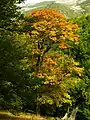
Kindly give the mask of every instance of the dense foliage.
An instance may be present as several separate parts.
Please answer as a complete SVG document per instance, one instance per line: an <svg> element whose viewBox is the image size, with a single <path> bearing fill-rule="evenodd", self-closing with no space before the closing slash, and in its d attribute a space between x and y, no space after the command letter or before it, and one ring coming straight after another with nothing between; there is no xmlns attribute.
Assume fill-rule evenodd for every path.
<svg viewBox="0 0 90 120"><path fill-rule="evenodd" d="M90 68L90 54L89 56L90 48L90 34L89 36L90 30L90 16L82 16L81 18L73 19L73 22L67 21L64 16L53 9L46 9L36 10L30 13L21 20L21 15L18 11L18 6L17 8L16 3L21 1L10 1L12 0L4 1L1 0L0 3L1 4L0 11L0 109L7 109L13 112L14 110L19 111L36 112L45 115L49 115L63 117L67 112L68 118L72 120L74 119L76 115L78 120L82 117L88 120L90 119L90 81L89 83L90 75L89 76ZM78 112L74 115L73 119L72 118L73 110L75 112L78 107Z"/></svg>
<svg viewBox="0 0 90 120"><path fill-rule="evenodd" d="M77 103L80 107L80 113L84 115L82 116L86 116L85 120L88 119L90 119L90 26L89 28L90 24L90 15L85 15L78 18L75 18L73 21L79 25L80 31L80 36L79 47L75 47L74 51L73 52L76 56L76 60L80 62L81 66L84 66L85 70L83 81L79 84L75 90L75 94L77 94ZM78 102L81 101L81 103ZM75 98L76 100L76 97Z"/></svg>

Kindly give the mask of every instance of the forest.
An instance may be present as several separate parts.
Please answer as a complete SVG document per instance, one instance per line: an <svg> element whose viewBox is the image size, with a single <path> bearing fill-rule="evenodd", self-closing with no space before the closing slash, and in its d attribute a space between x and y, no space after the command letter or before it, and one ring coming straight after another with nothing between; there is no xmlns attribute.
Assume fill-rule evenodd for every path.
<svg viewBox="0 0 90 120"><path fill-rule="evenodd" d="M0 120L6 120L1 116L2 111L7 111L11 113L15 116L18 116L18 113L22 112L23 113L29 113L38 116L34 118L24 119L19 120L90 120L90 14L83 14L80 16L67 19L64 15L60 13L56 10L51 8L42 9L38 10L34 10L25 15L20 12L20 7L16 4L20 4L24 0L0 0L0 112ZM42 118L38 118L39 114ZM12 118L7 120L14 120Z"/></svg>

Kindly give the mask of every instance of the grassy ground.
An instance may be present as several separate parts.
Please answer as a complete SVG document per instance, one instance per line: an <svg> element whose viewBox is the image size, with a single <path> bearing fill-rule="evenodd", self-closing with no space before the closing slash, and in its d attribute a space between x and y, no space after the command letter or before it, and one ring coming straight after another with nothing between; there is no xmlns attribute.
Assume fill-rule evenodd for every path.
<svg viewBox="0 0 90 120"><path fill-rule="evenodd" d="M14 115L8 111L0 111L0 120L61 120L59 118L49 117L43 117L39 115L27 113L19 113L15 115Z"/></svg>
<svg viewBox="0 0 90 120"><path fill-rule="evenodd" d="M37 115L26 113L28 114L22 113L17 114L19 115L14 115L11 113L7 111L0 111L0 120L46 120L46 118L39 116L41 115Z"/></svg>

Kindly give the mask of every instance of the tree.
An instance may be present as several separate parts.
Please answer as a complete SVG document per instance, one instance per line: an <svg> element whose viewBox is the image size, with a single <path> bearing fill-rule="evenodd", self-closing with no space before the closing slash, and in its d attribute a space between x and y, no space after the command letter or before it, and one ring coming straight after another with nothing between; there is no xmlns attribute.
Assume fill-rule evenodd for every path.
<svg viewBox="0 0 90 120"><path fill-rule="evenodd" d="M31 45L30 50L31 48L31 54L29 58L27 57L21 62L29 62L30 60L30 68L32 75L32 84L35 79L36 79L41 82L37 83L39 84L36 84L34 89L38 90L37 91L38 96L37 97L37 102L40 106L40 104L56 106L60 106L64 104L68 104L70 105L72 101L70 100L70 96L69 91L70 93L70 88L74 87L80 80L82 75L83 68L80 68L78 62L75 62L71 55L65 54L64 54L63 50L72 48L74 46L72 45L78 44L78 37L79 37L77 33L78 28L77 24L73 24L68 22L62 14L58 13L53 9L42 9L38 11L38 10L32 12L27 15L25 19L26 21L23 23L25 32L30 36L30 39L29 40Z"/></svg>
<svg viewBox="0 0 90 120"><path fill-rule="evenodd" d="M90 99L89 99L90 94L89 90L90 92L90 86L89 88L90 84L90 53L89 55L90 51L90 34L89 36L90 30L90 26L89 28L90 24L89 22L90 18L90 15L85 15L84 17L84 15L78 18L75 18L73 21L78 24L78 25L80 29L80 34L79 32L80 36L79 41L79 46L75 46L73 50L72 49L71 54L73 54L77 57L75 58L78 62L79 60L80 65L83 67L84 67L85 70L82 81L80 82L74 90L72 90L73 96L75 100L75 103L73 104L77 104L79 107L79 112L78 117L80 117L84 116L83 118L83 120L85 116L85 119L90 119L90 111L89 113L90 109L89 107L90 105Z"/></svg>
<svg viewBox="0 0 90 120"><path fill-rule="evenodd" d="M21 15L19 11L19 7L17 5L18 3L22 1L23 0L5 0L1 0L0 3L0 69L0 99L0 107L1 105L3 109L9 109L11 107L16 105L16 109L20 104L21 106L21 99L18 95L15 90L15 82L16 78L17 80L21 78L20 77L21 71L16 67L17 59L16 60L17 53L16 48L14 44L14 40L16 35L15 34L17 33L13 32L13 27L12 29L13 23L14 23L19 19ZM17 57L19 58L22 56ZM8 95L7 93L8 91ZM17 74L18 73L20 74Z"/></svg>
<svg viewBox="0 0 90 120"><path fill-rule="evenodd" d="M17 4L25 0L12 0L14 1L10 0L3 0L5 1L1 0L0 3L0 30L2 28L3 29L7 29L11 24L17 20L18 17L19 19L21 15L19 11L20 7L17 6Z"/></svg>

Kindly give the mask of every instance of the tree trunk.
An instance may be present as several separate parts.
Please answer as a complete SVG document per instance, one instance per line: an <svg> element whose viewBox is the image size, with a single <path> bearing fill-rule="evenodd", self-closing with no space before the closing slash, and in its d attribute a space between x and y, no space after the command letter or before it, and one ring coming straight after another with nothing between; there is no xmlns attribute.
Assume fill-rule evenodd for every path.
<svg viewBox="0 0 90 120"><path fill-rule="evenodd" d="M60 120L75 120L76 115L78 108L79 107L77 107L73 109L69 118L68 115L70 113L67 112L63 118Z"/></svg>
<svg viewBox="0 0 90 120"><path fill-rule="evenodd" d="M69 118L67 119L70 120L75 120L76 115L78 108L79 107L77 107L73 109Z"/></svg>

